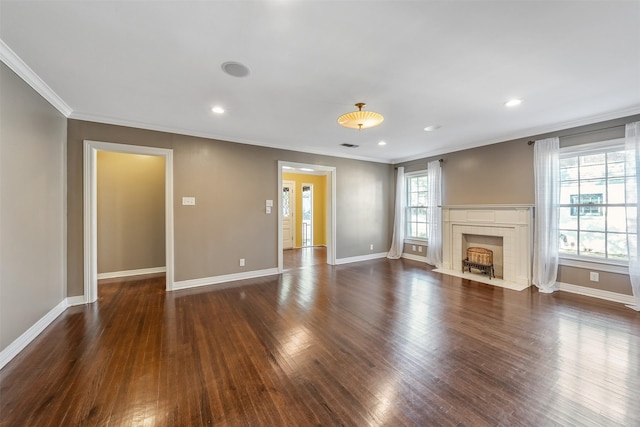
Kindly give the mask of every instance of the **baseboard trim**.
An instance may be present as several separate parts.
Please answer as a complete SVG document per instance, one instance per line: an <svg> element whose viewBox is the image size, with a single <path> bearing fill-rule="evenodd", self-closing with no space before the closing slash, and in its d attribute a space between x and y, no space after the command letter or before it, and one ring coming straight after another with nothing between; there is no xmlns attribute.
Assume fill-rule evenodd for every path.
<svg viewBox="0 0 640 427"><path fill-rule="evenodd" d="M80 305L83 305L87 303L86 299L84 295L80 295L80 296L67 297L66 299L67 305L68 307Z"/></svg>
<svg viewBox="0 0 640 427"><path fill-rule="evenodd" d="M175 281L173 285L173 291L178 290L211 285L217 285L235 281L255 278L275 275L279 274L277 268L269 268L271 269L256 270L247 272L202 278L179 281ZM231 287L232 285L225 287Z"/></svg>
<svg viewBox="0 0 640 427"><path fill-rule="evenodd" d="M571 293L597 298L627 305L635 305L635 298L631 295L627 295L604 290L597 289L561 282L556 282L559 286L559 290Z"/></svg>
<svg viewBox="0 0 640 427"><path fill-rule="evenodd" d="M161 267L148 268L131 270L101 273L98 273L97 278L98 280L105 279L117 278L134 276L141 275L160 273L166 273L166 267Z"/></svg>
<svg viewBox="0 0 640 427"><path fill-rule="evenodd" d="M0 369L1 369L16 356L29 344L68 307L66 298L65 298L21 335L17 338L3 350L0 353Z"/></svg>
<svg viewBox="0 0 640 427"><path fill-rule="evenodd" d="M346 264L351 263L371 260L383 258L386 258L388 252L384 252L382 253L377 253L351 257L336 259L336 265Z"/></svg>
<svg viewBox="0 0 640 427"><path fill-rule="evenodd" d="M425 256L423 256L412 254L407 254L403 253L402 255L402 259L403 258L424 263L428 264L428 263Z"/></svg>

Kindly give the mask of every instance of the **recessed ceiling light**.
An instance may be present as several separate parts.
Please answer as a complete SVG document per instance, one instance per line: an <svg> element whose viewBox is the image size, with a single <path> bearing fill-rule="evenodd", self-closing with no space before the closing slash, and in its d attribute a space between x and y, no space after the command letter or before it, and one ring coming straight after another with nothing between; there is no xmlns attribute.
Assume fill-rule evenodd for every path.
<svg viewBox="0 0 640 427"><path fill-rule="evenodd" d="M382 141L378 142L379 147L380 146L382 146L386 145L386 142L385 141Z"/></svg>
<svg viewBox="0 0 640 427"><path fill-rule="evenodd" d="M508 107L514 107L520 105L522 102L522 100L518 99L512 99L508 101L504 104L504 105Z"/></svg>
<svg viewBox="0 0 640 427"><path fill-rule="evenodd" d="M222 64L221 65L222 70L227 74L234 77L245 77L249 75L250 71L248 67L238 62L231 61L227 61Z"/></svg>
<svg viewBox="0 0 640 427"><path fill-rule="evenodd" d="M219 106L216 106L212 108L212 112L218 114L223 114L225 112L224 108L223 108Z"/></svg>
<svg viewBox="0 0 640 427"><path fill-rule="evenodd" d="M425 126L424 131L425 131L429 132L434 131L442 127L440 126L442 125L431 125L426 127Z"/></svg>

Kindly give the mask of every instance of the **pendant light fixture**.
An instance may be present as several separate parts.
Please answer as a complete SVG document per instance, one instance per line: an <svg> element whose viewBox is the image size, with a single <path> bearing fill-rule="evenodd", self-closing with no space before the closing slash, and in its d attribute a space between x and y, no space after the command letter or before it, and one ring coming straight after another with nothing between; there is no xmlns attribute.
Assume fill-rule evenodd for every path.
<svg viewBox="0 0 640 427"><path fill-rule="evenodd" d="M361 102L354 105L358 108L358 110L341 115L337 120L339 125L349 128L361 130L377 126L383 122L384 118L381 114L371 111L365 111L361 110L367 105Z"/></svg>

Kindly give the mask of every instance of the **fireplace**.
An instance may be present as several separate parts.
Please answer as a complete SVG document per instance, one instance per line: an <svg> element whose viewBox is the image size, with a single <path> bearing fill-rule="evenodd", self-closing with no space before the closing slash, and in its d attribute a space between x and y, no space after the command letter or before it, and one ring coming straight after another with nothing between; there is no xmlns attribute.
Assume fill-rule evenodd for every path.
<svg viewBox="0 0 640 427"><path fill-rule="evenodd" d="M522 289L531 285L532 231L533 209L532 205L447 205L442 207L443 233L443 264L440 272L453 274L469 278L469 273L462 276L463 263L468 247L485 248L493 252L493 261L496 280L484 282L501 286ZM476 276L483 276L480 272Z"/></svg>

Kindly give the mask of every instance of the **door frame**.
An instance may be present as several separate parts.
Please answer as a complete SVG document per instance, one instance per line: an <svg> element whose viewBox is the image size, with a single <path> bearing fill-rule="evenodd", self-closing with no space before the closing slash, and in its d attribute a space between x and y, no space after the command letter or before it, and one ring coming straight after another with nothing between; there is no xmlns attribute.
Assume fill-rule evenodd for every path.
<svg viewBox="0 0 640 427"><path fill-rule="evenodd" d="M87 140L83 140L83 193L84 199L83 203L84 235L84 298L86 303L91 303L97 301L97 184L97 155L98 151L116 152L120 153L159 156L165 158L165 253L166 275L166 291L172 291L174 281L174 228L173 205L173 150L169 149Z"/></svg>
<svg viewBox="0 0 640 427"><path fill-rule="evenodd" d="M336 265L336 167L283 161L278 161L277 187L278 201L278 272L282 274L283 270L282 216L282 200L281 196L283 167L286 166L294 168L309 168L314 170L323 172L327 180L326 190L327 194L326 218L327 218L326 228L327 250L327 264Z"/></svg>

